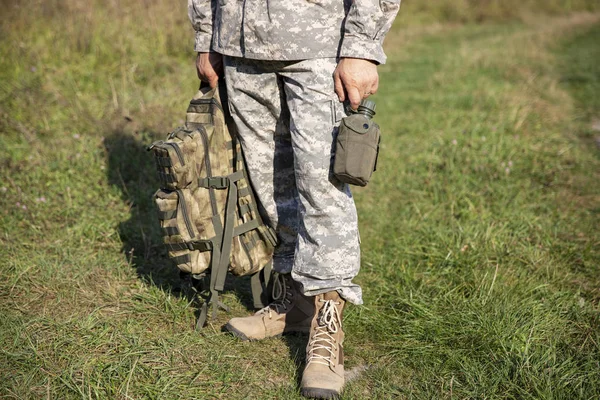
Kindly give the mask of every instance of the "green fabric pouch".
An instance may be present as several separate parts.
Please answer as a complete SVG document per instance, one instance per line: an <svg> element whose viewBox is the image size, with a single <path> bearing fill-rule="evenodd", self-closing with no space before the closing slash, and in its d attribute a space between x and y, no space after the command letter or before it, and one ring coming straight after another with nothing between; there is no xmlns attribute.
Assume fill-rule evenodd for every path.
<svg viewBox="0 0 600 400"><path fill-rule="evenodd" d="M363 187L367 185L372 175L376 168L381 136L379 126L364 114L360 113L356 113L342 119L336 140L336 144L334 166L333 172L337 179L346 183Z"/></svg>

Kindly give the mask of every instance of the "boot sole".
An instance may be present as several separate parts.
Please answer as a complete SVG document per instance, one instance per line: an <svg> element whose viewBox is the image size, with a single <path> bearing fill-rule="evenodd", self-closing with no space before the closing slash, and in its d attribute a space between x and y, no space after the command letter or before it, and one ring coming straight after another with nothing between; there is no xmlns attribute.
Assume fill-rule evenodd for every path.
<svg viewBox="0 0 600 400"><path fill-rule="evenodd" d="M227 330L235 336L243 341L247 341L258 340L256 339L251 339L247 337L244 333L238 330L232 326L228 323L225 325L225 329Z"/></svg>
<svg viewBox="0 0 600 400"><path fill-rule="evenodd" d="M282 333L270 336L263 338L250 338L246 336L243 332L235 328L228 323L225 325L225 329L227 330L235 336L243 341L257 341L262 340L273 337L280 337L284 334L289 333L309 333L310 327L294 329L295 330L286 330Z"/></svg>
<svg viewBox="0 0 600 400"><path fill-rule="evenodd" d="M334 390L318 388L301 388L301 395L305 397L317 399L337 399L340 397L340 393Z"/></svg>

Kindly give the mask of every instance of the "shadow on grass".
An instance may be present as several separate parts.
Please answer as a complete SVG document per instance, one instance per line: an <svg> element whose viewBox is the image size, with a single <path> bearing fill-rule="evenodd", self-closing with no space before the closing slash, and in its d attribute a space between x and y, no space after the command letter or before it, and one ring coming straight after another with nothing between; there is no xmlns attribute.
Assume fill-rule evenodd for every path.
<svg viewBox="0 0 600 400"><path fill-rule="evenodd" d="M289 351L289 356L294 362L296 366L296 381L297 387L300 387L302 378L302 374L305 366L306 360L306 348L308 341L309 335L301 333L290 333L283 336L283 339L287 346Z"/></svg>
<svg viewBox="0 0 600 400"><path fill-rule="evenodd" d="M192 300L194 294L183 285L178 270L170 259L162 242L161 231L154 202L153 195L159 187L156 168L153 155L146 150L147 146L154 141L163 138L164 134L158 134L153 132L139 133L131 133L121 129L116 129L106 137L104 142L108 157L108 178L110 183L121 190L123 199L130 207L130 219L119 224L118 232L123 245L122 251L128 262L142 280L176 296ZM234 278L229 275L225 287L225 292L234 291L247 310L254 310L250 287L249 278Z"/></svg>
<svg viewBox="0 0 600 400"><path fill-rule="evenodd" d="M118 232L123 244L122 250L129 262L141 279L157 286L163 290L179 294L181 287L179 283L179 275L169 259L166 250L162 244L161 233L152 196L159 186L153 156L146 151L146 146L160 135L153 133L148 133L141 135L128 133L121 130L116 130L107 136L104 143L108 156L108 169L107 174L110 183L121 190L123 200L130 206L130 219L119 224Z"/></svg>

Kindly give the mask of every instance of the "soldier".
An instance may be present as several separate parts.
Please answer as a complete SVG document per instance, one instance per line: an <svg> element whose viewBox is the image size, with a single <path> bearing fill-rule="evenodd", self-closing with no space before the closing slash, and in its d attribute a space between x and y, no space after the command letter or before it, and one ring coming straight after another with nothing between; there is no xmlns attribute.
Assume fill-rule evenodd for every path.
<svg viewBox="0 0 600 400"><path fill-rule="evenodd" d="M242 340L258 340L288 332L309 332L306 362L301 384L301 393L306 397L335 398L340 395L344 382L342 312L346 301L362 305L361 287L351 281L359 271L360 260L359 239L356 210L349 188L332 176L333 143L340 120L345 115L343 101L356 110L361 100L376 92L378 87L377 65L386 62L381 44L399 9L400 0L188 0L189 15L196 34L195 49L198 53L196 64L199 78L215 87L219 78L224 76L228 95L228 105L239 133L251 181L263 211L265 221L276 229L280 243L274 252L273 267L279 274L273 286L273 302L252 316L231 319L225 327Z"/></svg>

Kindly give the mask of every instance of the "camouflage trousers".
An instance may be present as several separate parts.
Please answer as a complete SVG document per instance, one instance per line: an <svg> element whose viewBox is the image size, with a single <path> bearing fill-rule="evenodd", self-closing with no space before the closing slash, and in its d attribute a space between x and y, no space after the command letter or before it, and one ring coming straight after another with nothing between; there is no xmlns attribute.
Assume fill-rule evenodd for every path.
<svg viewBox="0 0 600 400"><path fill-rule="evenodd" d="M333 144L339 123L345 113L335 94L332 75L336 66L335 57L297 61L264 61L225 56L224 61L229 107L240 136L251 181L256 192L264 218L276 229L280 242L274 254L274 270L283 273L292 273L293 279L301 284L305 295L311 296L334 290L347 300L355 304L362 304L361 288L352 282L360 268L360 256L357 213L349 187L332 177Z"/></svg>

